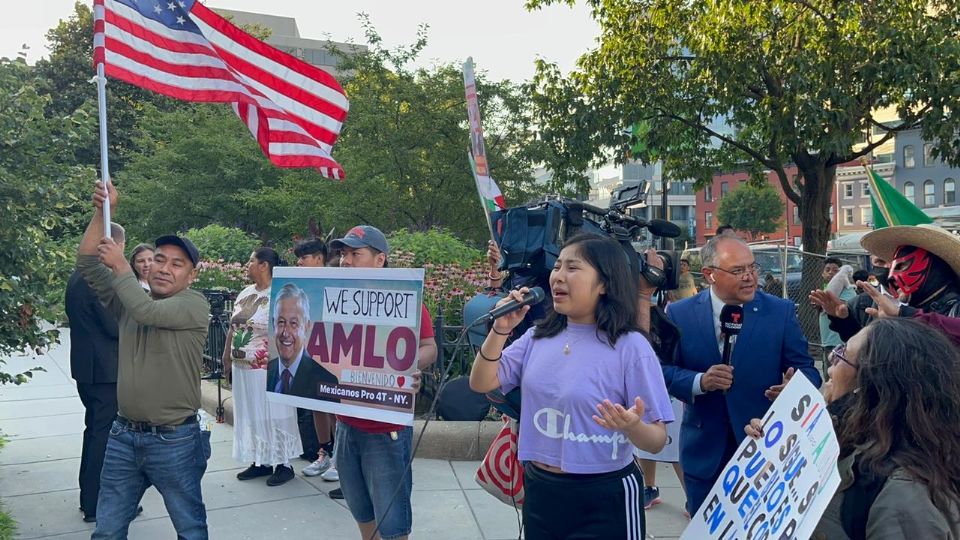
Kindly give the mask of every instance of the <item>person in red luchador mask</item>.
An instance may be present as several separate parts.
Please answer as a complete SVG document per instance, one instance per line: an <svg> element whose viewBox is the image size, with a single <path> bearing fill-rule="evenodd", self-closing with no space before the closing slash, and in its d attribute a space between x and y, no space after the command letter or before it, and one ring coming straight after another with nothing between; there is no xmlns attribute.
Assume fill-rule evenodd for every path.
<svg viewBox="0 0 960 540"><path fill-rule="evenodd" d="M887 227L870 232L861 239L862 246L871 253L871 257L890 261L887 279L881 283L885 290L881 291L869 286L864 287L870 303L866 305L861 302L837 305L824 295L811 293L811 301L822 305L831 317L831 328L858 331L857 326L864 326L872 317L883 316L918 317L938 327L960 343L960 329L950 330L960 326L960 272L960 237L944 229L931 225ZM845 340L853 333L837 330Z"/></svg>

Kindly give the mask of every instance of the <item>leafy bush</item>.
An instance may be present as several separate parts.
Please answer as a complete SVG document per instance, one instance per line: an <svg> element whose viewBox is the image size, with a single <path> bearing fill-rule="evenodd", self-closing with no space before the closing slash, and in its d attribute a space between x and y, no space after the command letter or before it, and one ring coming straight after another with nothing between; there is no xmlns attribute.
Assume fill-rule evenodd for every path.
<svg viewBox="0 0 960 540"><path fill-rule="evenodd" d="M249 282L246 271L246 265L236 262L202 260L199 265L198 277L191 286L195 289L215 289L226 290L236 293L242 290Z"/></svg>
<svg viewBox="0 0 960 540"><path fill-rule="evenodd" d="M391 254L391 266L403 268L417 268L421 266L425 269L423 298L434 319L442 313L446 325L459 325L463 323L462 317L463 307L466 301L483 290L487 283L486 268L481 260L466 268L456 263L448 264L436 264L428 263L421 265L414 264L416 257L412 253L400 251Z"/></svg>
<svg viewBox="0 0 960 540"><path fill-rule="evenodd" d="M442 312L446 325L462 325L462 311L465 301L482 290L486 283L486 270L483 252L469 246L446 230L432 229L426 232L413 232L402 230L392 233L389 240L391 249L391 267L425 268L424 287L424 300L433 317L438 317Z"/></svg>
<svg viewBox="0 0 960 540"><path fill-rule="evenodd" d="M462 267L468 267L483 259L484 252L469 246L449 232L442 229L434 229L424 232L413 232L403 229L390 234L389 243L392 252L403 252L413 256L412 267L420 267L429 264L439 265L458 264Z"/></svg>
<svg viewBox="0 0 960 540"><path fill-rule="evenodd" d="M78 145L88 140L95 128L88 111L82 110L70 115L49 118L44 116L45 107L54 99L49 95L38 92L31 68L23 62L0 59L0 154L0 296L0 385L25 383L30 374L10 374L2 371L6 354L27 349L39 350L56 341L58 333L46 323L58 319L54 306L62 304L64 270L69 264L70 252L54 242L58 239L73 234L89 216L89 185L95 174L91 169L62 162Z"/></svg>
<svg viewBox="0 0 960 540"><path fill-rule="evenodd" d="M251 254L261 243L256 237L240 229L227 227L215 223L198 229L194 228L189 229L185 235L197 246L202 258L212 261L219 261L229 263L243 263L247 262Z"/></svg>

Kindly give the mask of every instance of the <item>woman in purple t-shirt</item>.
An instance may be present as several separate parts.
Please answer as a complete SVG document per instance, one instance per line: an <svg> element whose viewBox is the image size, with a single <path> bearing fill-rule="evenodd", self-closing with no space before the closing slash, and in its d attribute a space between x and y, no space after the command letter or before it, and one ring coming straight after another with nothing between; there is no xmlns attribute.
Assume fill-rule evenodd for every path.
<svg viewBox="0 0 960 540"><path fill-rule="evenodd" d="M593 235L578 235L566 243L549 278L554 309L505 350L506 339L526 314L528 307L496 320L473 364L470 381L474 391L487 392L499 388L505 393L519 386L523 393L518 446L519 459L525 463L523 516L526 539L571 537L644 539L643 476L633 458L633 446L652 453L660 451L666 442L665 424L674 420L658 359L644 336L637 329L637 288L627 266L622 247L611 239ZM500 303L519 299L526 290L521 288Z"/></svg>

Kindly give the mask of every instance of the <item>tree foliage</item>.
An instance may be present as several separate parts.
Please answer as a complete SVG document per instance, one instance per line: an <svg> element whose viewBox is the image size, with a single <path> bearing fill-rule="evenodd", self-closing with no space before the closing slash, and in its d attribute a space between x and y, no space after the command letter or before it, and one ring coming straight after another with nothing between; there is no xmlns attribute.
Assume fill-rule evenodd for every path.
<svg viewBox="0 0 960 540"><path fill-rule="evenodd" d="M802 0L679 2L668 0L588 0L600 29L599 46L580 57L577 70L564 78L555 65L540 63L535 81L538 116L545 137L559 156L560 174L578 173L593 159L623 156L632 143L625 127L645 120L651 127L646 136L647 160L656 152L673 178L695 178L704 184L715 170L737 164L755 173L767 168L775 173L787 197L800 207L804 250L823 253L830 234L829 208L836 167L873 151L900 131L920 125L927 140L935 141L935 152L952 164L960 163L960 140L955 136L960 125L960 42L957 38L960 0L918 1L914 0L854 1ZM879 109L895 109L901 122L891 127L874 118ZM814 288L820 270L812 259L803 269L806 288ZM793 162L802 174L800 185L792 185L785 170ZM854 150L857 136L874 129L881 134ZM533 9L556 0L528 0Z"/></svg>
<svg viewBox="0 0 960 540"><path fill-rule="evenodd" d="M116 178L121 197L117 209L117 220L128 227L132 235L139 238L150 238L215 223L257 233L265 232L271 218L253 201L243 198L246 193L277 184L284 171L273 166L265 157L249 133L227 105L219 104L186 104L175 111L162 111L147 104L138 125L136 143L139 150L130 156L127 166Z"/></svg>
<svg viewBox="0 0 960 540"><path fill-rule="evenodd" d="M31 69L22 61L0 60L0 201L0 293L0 357L15 351L45 347L57 337L56 331L44 328L43 321L55 320L68 270L63 262L72 260L72 254L55 241L60 237L75 235L84 222L89 181L93 174L92 170L60 161L62 156L87 143L93 136L94 123L88 110L81 109L68 116L48 118L44 113L53 97L39 91ZM0 373L0 383L23 382L24 376Z"/></svg>
<svg viewBox="0 0 960 540"><path fill-rule="evenodd" d="M759 186L745 183L723 197L719 204L718 211L718 217L721 223L731 225L735 229L749 232L753 241L762 233L771 233L778 230L785 206L777 191L767 183Z"/></svg>
<svg viewBox="0 0 960 540"><path fill-rule="evenodd" d="M57 97L45 105L48 116L67 115L84 106L91 106L96 110L97 88L91 79L96 75L93 63L93 12L87 2L77 1L71 16L61 21L47 33L46 37L50 45L50 56L36 62L37 83L44 92ZM166 110L173 110L180 106L180 102L124 82L110 79L107 85L107 97L108 151L111 172L118 172L124 168L131 154L137 151L134 139L137 135L136 126L144 107L151 106ZM94 137L77 146L72 153L74 160L85 165L98 166L100 158L99 137Z"/></svg>
<svg viewBox="0 0 960 540"><path fill-rule="evenodd" d="M388 232L400 228L423 232L435 227L444 227L458 237L479 242L485 237L485 224L467 158L469 143L463 81L459 64L441 64L428 69L408 67L427 43L423 30L414 44L392 50L384 49L376 32L367 25L368 50L347 55L341 54L340 70L349 74L342 82L351 102L349 115L333 154L348 174L345 182L332 183L307 170L286 174L279 184L246 197L250 204L260 204L280 220L275 224L281 230L301 232L308 216L316 216L324 226L342 231L359 223L373 224ZM481 73L477 80L491 172L511 202L526 199L532 188L532 171L543 147L535 138L526 97L520 86L507 82L491 82Z"/></svg>
<svg viewBox="0 0 960 540"><path fill-rule="evenodd" d="M216 224L212 224L199 228L191 228L184 235L194 243L203 259L227 263L238 263L245 264L254 250L261 246L260 240L239 229L226 227Z"/></svg>

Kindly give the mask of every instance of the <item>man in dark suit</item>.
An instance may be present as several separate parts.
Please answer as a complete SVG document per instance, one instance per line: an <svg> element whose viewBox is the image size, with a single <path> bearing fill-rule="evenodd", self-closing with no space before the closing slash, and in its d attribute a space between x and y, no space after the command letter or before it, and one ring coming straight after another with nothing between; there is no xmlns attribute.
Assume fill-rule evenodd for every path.
<svg viewBox="0 0 960 540"><path fill-rule="evenodd" d="M305 347L310 326L310 314L309 299L305 292L295 285L288 283L282 287L276 297L273 314L275 344L279 355L268 363L267 391L320 400L317 389L319 383L338 384L338 378L314 361L305 351ZM298 425L305 454L316 458L319 446L311 411L298 408ZM289 464L278 464L268 482L269 485L279 485L293 478L294 474Z"/></svg>
<svg viewBox="0 0 960 540"><path fill-rule="evenodd" d="M85 408L85 428L83 434L82 452L79 475L80 497L80 508L87 523L96 521L97 500L100 488L100 476L111 424L117 415L118 326L115 318L103 307L94 291L83 278L78 270L69 277L65 295L65 306L70 326L70 357L72 378L76 381L79 396ZM111 237L122 246L124 242L124 229L114 222L111 226Z"/></svg>
<svg viewBox="0 0 960 540"><path fill-rule="evenodd" d="M312 399L321 399L325 401L340 402L339 398L319 395L317 390L319 382L334 385L338 384L338 379L304 352L301 356L299 362L285 362L280 358L275 358L268 363L268 391ZM283 387L282 373L286 370L293 372L287 389Z"/></svg>
<svg viewBox="0 0 960 540"><path fill-rule="evenodd" d="M675 363L663 367L665 381L671 394L686 403L681 431L681 462L688 501L687 509L692 516L701 505L724 467L744 437L744 426L753 418L762 418L772 402L796 371L800 371L818 388L822 382L808 351L808 345L799 325L792 302L757 291L759 269L748 246L734 236L719 236L710 240L701 251L704 276L711 287L695 296L670 305L666 314L681 329L681 342ZM722 363L719 314L725 304L743 306L743 325L728 366Z"/></svg>

